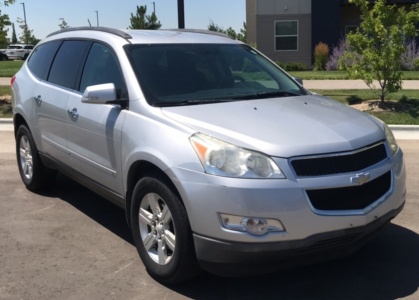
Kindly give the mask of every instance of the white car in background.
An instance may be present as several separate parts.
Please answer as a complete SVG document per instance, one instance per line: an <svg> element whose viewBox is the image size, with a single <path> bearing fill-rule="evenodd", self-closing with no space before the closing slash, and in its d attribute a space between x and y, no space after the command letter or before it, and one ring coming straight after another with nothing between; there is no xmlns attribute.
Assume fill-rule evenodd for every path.
<svg viewBox="0 0 419 300"><path fill-rule="evenodd" d="M14 59L19 59L26 60L26 59L32 51L34 47L33 45L25 44L11 44L5 52L9 59L13 60Z"/></svg>

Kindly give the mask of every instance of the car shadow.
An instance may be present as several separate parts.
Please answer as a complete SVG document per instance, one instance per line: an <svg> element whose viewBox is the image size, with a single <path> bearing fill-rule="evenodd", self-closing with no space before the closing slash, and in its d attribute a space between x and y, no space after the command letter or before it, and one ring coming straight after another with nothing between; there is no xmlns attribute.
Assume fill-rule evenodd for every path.
<svg viewBox="0 0 419 300"><path fill-rule="evenodd" d="M378 299L382 300L406 297L415 293L419 286L419 235L411 230L397 225L391 224L375 239L353 255L347 257L310 266L263 275L251 276L252 270L248 270L248 277L232 278L224 278L205 273L194 280L178 285L166 287L177 293L195 299L367 299ZM109 202L63 175L59 174L55 187L50 191L42 194L46 196L57 197L68 203L124 240L134 245L130 230L126 223L124 210Z"/></svg>
<svg viewBox="0 0 419 300"><path fill-rule="evenodd" d="M66 176L59 173L57 177L56 183L52 189L48 191L39 193L41 196L58 198L66 202L74 207L87 216L127 242L134 245L131 231L127 224L125 213L125 210L121 208L81 185Z"/></svg>

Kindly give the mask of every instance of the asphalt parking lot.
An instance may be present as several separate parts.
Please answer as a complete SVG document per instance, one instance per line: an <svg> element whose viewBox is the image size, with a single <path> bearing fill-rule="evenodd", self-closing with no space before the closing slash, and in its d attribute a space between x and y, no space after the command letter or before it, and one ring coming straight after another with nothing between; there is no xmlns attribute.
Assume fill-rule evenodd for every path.
<svg viewBox="0 0 419 300"><path fill-rule="evenodd" d="M342 259L298 269L271 274L242 278L223 278L205 274L193 281L179 286L163 286L150 278L141 262L134 246L130 231L126 224L124 211L64 176L59 176L55 188L47 193L35 194L26 190L19 176L15 157L13 131L0 131L0 299L235 299L396 299L400 298L419 299L419 140L399 141L405 155L408 174L408 199L404 210L380 236L354 255Z"/></svg>

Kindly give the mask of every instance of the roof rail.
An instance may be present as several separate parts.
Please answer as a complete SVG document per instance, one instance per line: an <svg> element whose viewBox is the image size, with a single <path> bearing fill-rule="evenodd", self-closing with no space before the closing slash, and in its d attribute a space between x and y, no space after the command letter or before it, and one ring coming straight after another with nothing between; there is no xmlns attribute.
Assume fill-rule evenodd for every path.
<svg viewBox="0 0 419 300"><path fill-rule="evenodd" d="M207 30L197 29L160 29L163 31L171 31L196 33L212 35L221 36L227 38L234 39L234 38L227 34L219 32Z"/></svg>
<svg viewBox="0 0 419 300"><path fill-rule="evenodd" d="M77 27L67 28L62 30L56 31L52 33L47 36L48 37L62 33L66 32L77 31L86 31L84 30L93 31L97 31L104 32L116 35L121 37L125 39L131 39L132 37L127 33L121 30L105 27L90 27L84 26L86 27Z"/></svg>

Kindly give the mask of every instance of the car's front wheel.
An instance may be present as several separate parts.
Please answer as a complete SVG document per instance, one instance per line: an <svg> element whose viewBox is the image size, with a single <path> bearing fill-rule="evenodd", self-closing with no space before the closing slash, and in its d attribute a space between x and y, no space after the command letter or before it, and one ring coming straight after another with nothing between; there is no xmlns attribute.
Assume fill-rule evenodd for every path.
<svg viewBox="0 0 419 300"><path fill-rule="evenodd" d="M164 178L154 177L145 177L138 182L133 193L133 202L131 222L134 240L140 256L147 270L152 277L159 281L170 284L178 283L192 278L200 273L200 269L196 257L194 247L192 234L185 208L179 198L169 186Z"/></svg>
<svg viewBox="0 0 419 300"><path fill-rule="evenodd" d="M57 172L47 168L43 165L38 153L37 147L30 131L25 125L21 125L18 130L16 136L16 151L18 167L22 180L27 188L32 191L44 190L53 186L55 182Z"/></svg>

